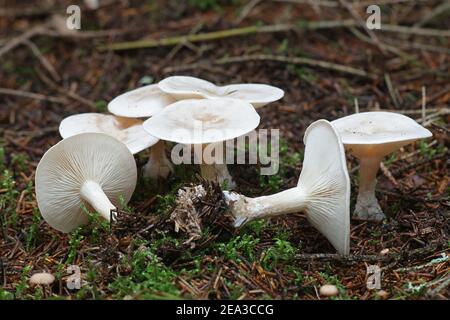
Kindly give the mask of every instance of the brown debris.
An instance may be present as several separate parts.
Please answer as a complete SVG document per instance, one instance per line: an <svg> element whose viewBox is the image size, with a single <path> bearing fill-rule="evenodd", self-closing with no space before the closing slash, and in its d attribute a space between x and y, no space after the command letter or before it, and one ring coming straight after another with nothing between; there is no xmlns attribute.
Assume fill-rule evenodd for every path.
<svg viewBox="0 0 450 320"><path fill-rule="evenodd" d="M178 192L176 200L175 207L170 215L169 220L174 223L175 232L181 232L185 233L188 239L184 241L184 244L189 244L191 248L195 248L196 242L201 239L205 227L212 228L212 237L209 237L208 242L217 237L223 229L228 231L232 230L232 218L231 214L227 214L225 202L222 191L217 183L206 181L201 181L201 184L181 188Z"/></svg>

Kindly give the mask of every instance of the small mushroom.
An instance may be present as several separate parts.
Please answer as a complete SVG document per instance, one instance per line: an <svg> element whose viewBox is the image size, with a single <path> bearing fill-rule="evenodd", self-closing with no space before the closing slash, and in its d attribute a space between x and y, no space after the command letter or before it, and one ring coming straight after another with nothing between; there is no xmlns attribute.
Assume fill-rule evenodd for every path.
<svg viewBox="0 0 450 320"><path fill-rule="evenodd" d="M339 290L338 289L335 285L327 284L326 285L322 285L319 290L320 295L326 297L331 297L336 296L339 294Z"/></svg>
<svg viewBox="0 0 450 320"><path fill-rule="evenodd" d="M62 120L59 127L59 132L63 139L82 133L103 133L112 136L126 145L133 155L158 143L158 139L150 135L144 130L142 125L143 121L141 120L97 113L83 113L70 116Z"/></svg>
<svg viewBox="0 0 450 320"><path fill-rule="evenodd" d="M378 299L385 300L389 298L389 293L387 291L383 290L380 290L376 292L376 296Z"/></svg>
<svg viewBox="0 0 450 320"><path fill-rule="evenodd" d="M385 216L375 196L376 176L381 162L384 157L403 146L408 144L416 140L432 136L431 132L412 119L400 114L388 112L363 112L344 117L333 121L332 124L336 127L347 150L360 160L360 172L359 191L355 208L354 215L357 219L379 221L383 220Z"/></svg>
<svg viewBox="0 0 450 320"><path fill-rule="evenodd" d="M178 100L189 99L230 98L242 100L251 103L256 109L269 103L281 99L284 95L284 91L276 87L264 84L233 84L225 86L218 86L208 81L194 77L184 76L173 76L164 79L158 83L159 88L166 93Z"/></svg>
<svg viewBox="0 0 450 320"><path fill-rule="evenodd" d="M29 280L30 284L33 285L42 285L46 286L50 285L54 282L55 278L52 274L45 272L39 272L41 273L36 273L31 276Z"/></svg>
<svg viewBox="0 0 450 320"><path fill-rule="evenodd" d="M337 132L327 120L318 120L309 126L305 133L304 139L305 147L305 154L302 171L296 187L272 195L255 198L249 198L234 192L224 191L226 201L235 219L234 226L239 227L255 219L265 218L298 212L305 212L307 220L325 236L340 254L348 254L350 237L350 182L346 165L344 147Z"/></svg>
<svg viewBox="0 0 450 320"><path fill-rule="evenodd" d="M251 104L241 100L226 98L217 98L215 99L191 99L179 101L167 107L162 111L144 122L144 129L152 135L162 140L175 142L181 144L194 145L194 152L198 160L201 160L200 168L202 177L208 180L215 181L221 184L228 180L229 187L234 185L224 160L224 155L220 156L215 154L212 162L204 157L205 152L210 151L222 150L224 141L244 135L258 126L260 118Z"/></svg>
<svg viewBox="0 0 450 320"><path fill-rule="evenodd" d="M135 188L137 179L137 173L136 164L133 156L125 145L109 135L98 133L84 133L62 140L46 152L37 166L35 182L37 203L43 217L50 226L62 232L68 233L79 226L88 222L88 218L82 210L82 203L96 211L109 222L112 215L111 210L121 206L121 198L127 204Z"/></svg>
<svg viewBox="0 0 450 320"><path fill-rule="evenodd" d="M108 103L108 111L119 117L134 118L147 118L152 116L163 110L167 106L177 101L169 95L163 92L159 88L157 84L142 87L129 91L118 96ZM155 145L151 147L149 160L144 167L144 176L153 179L166 178L173 170L173 165L167 157L165 151L165 146L163 141L158 141Z"/></svg>
<svg viewBox="0 0 450 320"><path fill-rule="evenodd" d="M29 280L30 285L33 286L40 286L43 291L44 298L48 296L49 295L47 291L51 292L50 285L55 281L55 277L51 274L47 272L39 272L41 273L36 273L31 276Z"/></svg>

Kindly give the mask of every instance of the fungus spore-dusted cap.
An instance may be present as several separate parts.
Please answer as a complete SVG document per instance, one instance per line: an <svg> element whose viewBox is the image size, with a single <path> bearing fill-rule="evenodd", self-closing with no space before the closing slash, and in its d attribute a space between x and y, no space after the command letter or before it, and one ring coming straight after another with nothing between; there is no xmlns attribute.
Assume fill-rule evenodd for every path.
<svg viewBox="0 0 450 320"><path fill-rule="evenodd" d="M159 112L168 105L176 101L174 98L159 89L158 85L154 84L129 91L118 96L111 101L108 105L109 112L118 116L134 118L138 118L140 117L145 118L150 117Z"/></svg>
<svg viewBox="0 0 450 320"><path fill-rule="evenodd" d="M123 197L124 201L128 202L132 195L137 181L137 170L134 158L126 146L114 138L103 133L84 133L67 138L61 141L46 152L39 163L36 172L36 197L40 211L45 220L54 228L63 232L69 232L80 225L89 221L82 209L83 202L79 191L85 182L90 181L97 183L115 206L120 207L119 197Z"/></svg>
<svg viewBox="0 0 450 320"><path fill-rule="evenodd" d="M90 132L95 133L105 133L115 138L125 144L133 154L137 153L153 145L158 142L158 139L152 136L145 131L142 125L143 121L138 119L119 117L111 115L107 115L98 113L84 113L67 117L60 123L59 132L64 139L81 133L86 133Z"/></svg>
<svg viewBox="0 0 450 320"><path fill-rule="evenodd" d="M311 224L321 232L341 254L348 254L350 246L350 181L347 169L344 146L341 141L338 133L331 123L325 120L318 120L309 126L304 134L305 154L302 171L299 180L299 187L303 188L309 192L308 200L307 217Z"/></svg>
<svg viewBox="0 0 450 320"><path fill-rule="evenodd" d="M194 77L184 76L172 76L163 80L158 84L161 90L171 95L177 99L202 98L206 98L208 99L222 97L243 100L250 103L256 108L261 107L271 102L281 99L284 95L284 91L276 87L264 84L249 83L247 84L233 84L225 86L218 86L208 81Z"/></svg>
<svg viewBox="0 0 450 320"><path fill-rule="evenodd" d="M357 154L366 152L375 153L375 149L382 155L387 154L415 140L432 136L431 132L409 117L397 113L389 112L363 112L344 117L333 121L332 124L338 131L344 144L351 146L352 151Z"/></svg>
<svg viewBox="0 0 450 320"><path fill-rule="evenodd" d="M152 135L162 140L171 141L178 143L189 144L202 144L226 141L248 133L257 127L261 119L251 104L241 100L225 98L216 98L214 99L192 99L179 101L169 106L153 117L144 122L144 129Z"/></svg>

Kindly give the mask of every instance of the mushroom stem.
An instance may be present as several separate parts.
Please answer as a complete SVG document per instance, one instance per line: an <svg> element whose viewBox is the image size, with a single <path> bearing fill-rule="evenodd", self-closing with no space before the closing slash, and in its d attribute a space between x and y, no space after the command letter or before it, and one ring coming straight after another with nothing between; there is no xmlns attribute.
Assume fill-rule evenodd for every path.
<svg viewBox="0 0 450 320"><path fill-rule="evenodd" d="M305 202L307 195L300 187L295 187L272 195L255 198L251 198L235 193L224 191L225 198L235 218L234 226L239 227L250 221L257 219L272 217L284 214L299 212L304 211L306 206Z"/></svg>
<svg viewBox="0 0 450 320"><path fill-rule="evenodd" d="M222 186L226 182L228 187L232 187L236 186L227 168L227 164L204 164L204 163L200 165L200 170L201 176L205 179L209 181L213 181L217 182Z"/></svg>
<svg viewBox="0 0 450 320"><path fill-rule="evenodd" d="M227 187L234 188L236 185L231 175L228 170L227 165L225 162L225 156L224 154L221 163L215 163L209 164L205 163L204 155L204 151L208 144L203 144L201 148L194 148L194 152L196 153L196 157L201 161L200 166L200 173L202 178L209 181L213 181L219 183L222 187L226 182ZM220 144L220 147L223 147L223 144ZM201 154L198 153L201 149Z"/></svg>
<svg viewBox="0 0 450 320"><path fill-rule="evenodd" d="M385 217L385 216L375 196L375 188L377 181L376 176L379 169L382 158L378 157L362 157L360 160L360 168L359 173L360 177L359 182L359 190L357 198L357 202L355 207L354 216L359 219L377 221L382 221Z"/></svg>
<svg viewBox="0 0 450 320"><path fill-rule="evenodd" d="M224 197L231 213L234 217L234 224L237 228L254 219L263 218L298 212L304 212L308 221L326 237L340 254L349 254L350 228L349 224L350 216L349 211L350 189L350 183L346 166L344 149L339 137L333 126L325 120L318 120L309 126L305 133L305 155L302 169L297 186L273 195L256 198L250 198L231 192L224 191Z"/></svg>
<svg viewBox="0 0 450 320"><path fill-rule="evenodd" d="M160 140L154 145L150 149L150 156L148 161L144 167L144 176L151 179L156 180L160 178L164 179L168 177L170 173L174 171L173 165L167 157L165 151L165 146L164 141Z"/></svg>
<svg viewBox="0 0 450 320"><path fill-rule="evenodd" d="M112 220L111 219L111 210L114 210L116 207L110 201L104 192L99 184L93 181L89 180L84 183L81 188L80 192L82 199L89 203L92 207L97 212L104 218L108 221Z"/></svg>

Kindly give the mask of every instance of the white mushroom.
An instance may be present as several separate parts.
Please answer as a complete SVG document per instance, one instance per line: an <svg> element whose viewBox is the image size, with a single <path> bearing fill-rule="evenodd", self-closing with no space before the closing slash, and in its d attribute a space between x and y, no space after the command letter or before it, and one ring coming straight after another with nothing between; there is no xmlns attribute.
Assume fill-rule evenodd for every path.
<svg viewBox="0 0 450 320"><path fill-rule="evenodd" d="M169 95L163 92L159 88L157 84L145 86L129 91L118 96L109 102L108 107L108 111L117 116L133 118L147 118L152 116L163 110L167 106L177 101Z"/></svg>
<svg viewBox="0 0 450 320"><path fill-rule="evenodd" d="M204 98L208 99L215 98L230 98L242 100L251 103L256 109L269 103L281 99L284 95L284 91L276 87L264 84L235 84L224 86L218 86L208 81L193 77L185 76L171 76L159 82L158 85L161 90L179 100Z"/></svg>
<svg viewBox="0 0 450 320"><path fill-rule="evenodd" d="M167 106L177 101L169 95L161 91L157 85L148 85L143 87L129 91L118 96L108 103L108 111L117 116L131 118L147 118L152 116L163 110ZM165 178L173 171L173 165L167 157L165 151L164 141L158 141L150 150L150 156L148 161L144 168L144 176L154 179Z"/></svg>
<svg viewBox="0 0 450 320"><path fill-rule="evenodd" d="M135 161L133 156L125 145L112 137L101 133L83 133L63 140L48 150L44 155L38 165L35 179L37 203L43 217L49 225L58 230L67 233L79 226L88 222L88 218L82 210L82 203L96 211L109 222L111 217L111 210L121 207L121 198L127 204L135 188L137 179L137 171Z"/></svg>
<svg viewBox="0 0 450 320"><path fill-rule="evenodd" d="M144 122L144 129L151 134L162 140L188 145L194 145L194 152L201 165L201 174L203 178L221 183L228 181L228 185L233 186L233 182L224 161L224 154L220 155L214 153L223 150L223 142L244 135L258 126L260 118L250 103L240 100L225 98L218 98L214 99L190 99L177 102L167 107L162 111ZM213 153L213 159L204 156Z"/></svg>
<svg viewBox="0 0 450 320"><path fill-rule="evenodd" d="M338 288L334 285L328 284L324 284L326 285L321 286L319 290L320 295L326 297L331 297L336 296L340 293L339 292Z"/></svg>
<svg viewBox="0 0 450 320"><path fill-rule="evenodd" d="M332 123L336 128L341 136L342 141L350 153L357 157L360 161L360 171L359 191L355 208L354 216L360 219L378 221L384 220L385 216L375 196L376 176L381 162L384 157L403 146L408 144L418 139L425 138L432 136L431 132L410 118L400 114L388 112L365 112L351 115L333 121Z"/></svg>
<svg viewBox="0 0 450 320"><path fill-rule="evenodd" d="M45 272L39 272L41 273L36 273L31 276L29 280L30 284L35 285L50 285L54 282L55 278L52 274Z"/></svg>
<svg viewBox="0 0 450 320"><path fill-rule="evenodd" d="M346 165L344 148L337 132L327 120L318 120L309 126L305 133L304 139L305 147L305 154L302 171L297 186L293 188L272 195L255 198L249 198L233 192L224 191L226 200L235 219L235 226L238 227L255 219L264 218L304 211L309 222L326 237L340 254L349 254L350 222L349 204L350 200L350 182Z"/></svg>
<svg viewBox="0 0 450 320"><path fill-rule="evenodd" d="M158 139L150 135L144 130L142 125L143 121L141 120L97 113L84 113L70 116L62 120L59 127L59 132L63 139L82 133L103 133L112 136L126 145L132 154L135 154L154 145L158 142Z"/></svg>
<svg viewBox="0 0 450 320"><path fill-rule="evenodd" d="M160 178L164 179L168 177L170 173L174 172L173 164L171 162L167 157L166 153L166 149L164 141L160 140L154 145L150 149L150 153L149 158L147 162L144 167L144 176L150 178L154 180L158 180Z"/></svg>

